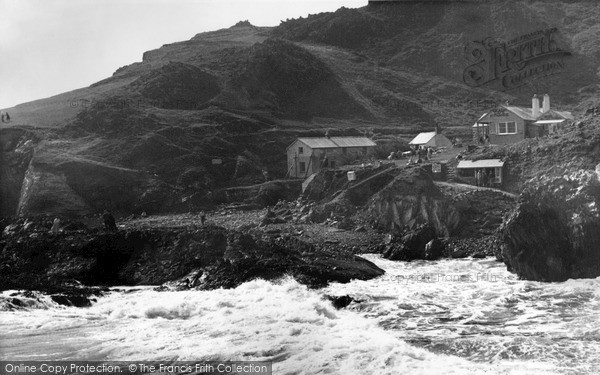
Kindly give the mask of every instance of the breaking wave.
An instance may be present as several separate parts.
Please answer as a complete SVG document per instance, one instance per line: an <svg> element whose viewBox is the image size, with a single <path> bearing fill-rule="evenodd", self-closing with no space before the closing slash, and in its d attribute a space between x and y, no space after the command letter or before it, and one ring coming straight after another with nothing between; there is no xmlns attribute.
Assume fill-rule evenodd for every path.
<svg viewBox="0 0 600 375"><path fill-rule="evenodd" d="M388 271L386 275L374 280L332 285L323 290L311 290L288 277L275 283L256 279L234 289L203 291L157 292L151 288L119 289L101 298L89 308L64 307L42 298L21 310L0 312L0 359L21 360L29 359L144 360L258 360L273 361L274 374L454 374L477 373L511 374L546 373L583 373L596 370L600 351L599 315L600 297L598 280L573 280L563 283L547 284L519 281L505 271L501 264L487 260L447 260L436 262L390 262L374 256L366 256ZM346 309L336 311L325 295L350 295L361 302L352 304ZM0 298L12 298L5 292Z"/></svg>

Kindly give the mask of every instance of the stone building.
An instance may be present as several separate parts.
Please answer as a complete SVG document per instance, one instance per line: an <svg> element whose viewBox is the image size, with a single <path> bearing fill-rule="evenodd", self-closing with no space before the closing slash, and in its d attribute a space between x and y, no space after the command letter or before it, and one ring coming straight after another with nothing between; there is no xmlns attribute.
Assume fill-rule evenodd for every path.
<svg viewBox="0 0 600 375"><path fill-rule="evenodd" d="M317 172L323 168L335 168L353 162L368 159L373 153L373 149L377 144L367 137L303 137L297 139L287 148L288 176L294 178L305 178Z"/></svg>

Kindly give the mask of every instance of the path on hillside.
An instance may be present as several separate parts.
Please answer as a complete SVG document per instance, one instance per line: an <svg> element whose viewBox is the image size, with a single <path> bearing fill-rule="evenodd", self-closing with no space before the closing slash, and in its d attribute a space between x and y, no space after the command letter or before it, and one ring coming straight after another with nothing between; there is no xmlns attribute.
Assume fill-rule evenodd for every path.
<svg viewBox="0 0 600 375"><path fill-rule="evenodd" d="M435 185L466 190L485 190L497 192L514 199L518 198L518 195L504 191L499 189L487 187L480 187L472 185L460 183L456 183L441 181L435 181Z"/></svg>

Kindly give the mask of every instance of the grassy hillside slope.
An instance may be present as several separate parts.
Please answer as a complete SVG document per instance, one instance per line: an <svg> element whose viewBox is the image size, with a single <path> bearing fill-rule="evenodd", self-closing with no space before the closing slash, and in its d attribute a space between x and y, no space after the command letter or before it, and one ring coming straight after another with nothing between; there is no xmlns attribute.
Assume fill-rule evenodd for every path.
<svg viewBox="0 0 600 375"><path fill-rule="evenodd" d="M196 35L192 40L170 44L144 54L142 61L118 69L113 76L85 88L9 108L12 121L0 128L0 137L10 132L11 142L4 142L2 157L15 162L0 164L0 175L11 177L0 182L0 215L43 213L84 214L107 208L123 212L196 210L208 204L214 191L225 187L262 183L265 169L274 179L286 176L285 148L297 136L320 136L328 129L339 134L370 135L381 144L398 137L407 140L419 131L430 130L439 123L447 135L468 137L471 125L484 111L500 102L527 105L532 93L551 93L553 109L569 109L580 101L593 102L597 96L599 58L597 18L600 14L600 4L590 1L497 1L474 3L405 3L394 6L369 6L358 9L344 9L284 22L276 28L255 27L244 21L230 28ZM493 84L473 87L464 82L463 73L468 64L464 51L468 43L489 37L503 42L550 26L558 28L556 43L570 53L560 74L533 81L510 91L498 90ZM128 206L117 196L127 191ZM69 201L69 206L44 201ZM222 164L213 164L212 159L222 159ZM92 195L94 188L105 193ZM26 143L29 151L21 152Z"/></svg>

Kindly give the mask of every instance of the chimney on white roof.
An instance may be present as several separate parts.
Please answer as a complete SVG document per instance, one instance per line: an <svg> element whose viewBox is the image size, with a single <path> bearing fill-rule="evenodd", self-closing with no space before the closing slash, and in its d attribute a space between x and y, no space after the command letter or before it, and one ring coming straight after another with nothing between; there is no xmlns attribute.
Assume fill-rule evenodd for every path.
<svg viewBox="0 0 600 375"><path fill-rule="evenodd" d="M538 117L540 114L540 104L538 96L535 94L534 93L532 100L532 113L533 117Z"/></svg>
<svg viewBox="0 0 600 375"><path fill-rule="evenodd" d="M550 98L548 94L544 94L542 108L542 113L547 113L550 109Z"/></svg>

